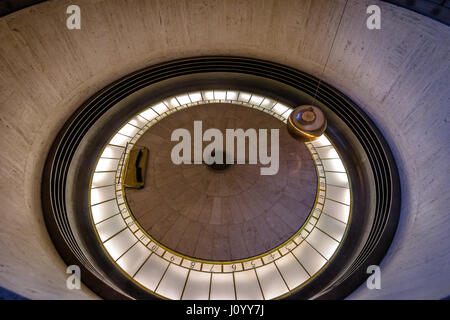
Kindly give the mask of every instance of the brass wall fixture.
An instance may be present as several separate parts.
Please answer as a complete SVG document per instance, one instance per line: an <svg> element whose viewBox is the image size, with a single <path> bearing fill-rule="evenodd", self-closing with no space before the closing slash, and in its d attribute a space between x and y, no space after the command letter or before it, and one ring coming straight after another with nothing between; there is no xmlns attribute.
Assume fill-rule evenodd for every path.
<svg viewBox="0 0 450 320"><path fill-rule="evenodd" d="M295 138L299 140L304 142L309 141L313 141L317 139L324 133L327 126L327 122L326 118L324 114L318 107L310 105L304 105L296 107L290 115L287 122L287 128L289 133Z"/></svg>
<svg viewBox="0 0 450 320"><path fill-rule="evenodd" d="M148 149L144 147L139 147L131 150L125 173L125 177L124 184L125 187L133 188L137 188L139 189L144 187L145 181L145 174L147 165L148 153Z"/></svg>

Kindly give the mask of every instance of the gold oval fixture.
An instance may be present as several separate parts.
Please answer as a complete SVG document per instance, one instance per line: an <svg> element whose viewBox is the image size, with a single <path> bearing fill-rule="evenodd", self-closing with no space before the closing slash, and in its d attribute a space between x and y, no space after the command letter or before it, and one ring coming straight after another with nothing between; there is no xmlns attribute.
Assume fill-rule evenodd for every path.
<svg viewBox="0 0 450 320"><path fill-rule="evenodd" d="M313 141L320 137L324 132L328 123L324 114L318 107L310 105L303 105L294 109L288 118L287 123L287 127L290 134L295 138L302 141Z"/></svg>

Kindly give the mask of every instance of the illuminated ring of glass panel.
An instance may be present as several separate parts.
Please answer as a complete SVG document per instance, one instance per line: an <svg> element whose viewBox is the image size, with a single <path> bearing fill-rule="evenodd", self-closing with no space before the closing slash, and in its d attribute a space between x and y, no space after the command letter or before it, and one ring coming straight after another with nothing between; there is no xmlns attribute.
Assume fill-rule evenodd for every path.
<svg viewBox="0 0 450 320"><path fill-rule="evenodd" d="M124 124L103 149L91 178L89 202L92 222L100 243L110 258L129 279L153 294L166 299L200 299L204 300L225 299L276 299L290 294L304 285L317 275L333 257L343 241L350 221L352 204L351 189L347 171L336 149L326 136L322 135L318 140L306 143L315 164L318 178L318 189L315 203L308 218L300 230L278 247L264 254L247 259L223 262L193 259L169 249L152 238L135 220L124 198L123 171L130 151L141 136L153 125L168 115L179 110L200 104L221 103L229 103L257 109L270 114L285 123L293 109L269 98L247 92L220 90L211 90L185 93L164 100L144 110Z"/></svg>

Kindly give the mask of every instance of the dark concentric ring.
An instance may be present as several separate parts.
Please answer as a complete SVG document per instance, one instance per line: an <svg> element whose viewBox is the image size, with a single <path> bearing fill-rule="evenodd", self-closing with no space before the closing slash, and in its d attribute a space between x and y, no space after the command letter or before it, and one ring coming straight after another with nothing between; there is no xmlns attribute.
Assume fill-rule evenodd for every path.
<svg viewBox="0 0 450 320"><path fill-rule="evenodd" d="M400 185L397 169L388 145L380 132L369 118L359 107L341 93L322 81L318 89L319 79L290 67L265 61L236 57L199 57L168 62L140 70L113 83L92 97L75 112L60 131L49 153L44 170L42 184L42 201L47 228L58 250L67 264L79 264L85 274L83 281L103 298L123 298L129 296L137 298L151 298L139 288L135 287L115 272L111 265L106 265L98 247L88 254L86 247L87 239L77 231L77 225L83 225L83 213L76 219L68 216L68 197L67 190L68 174L76 152L86 135L110 109L141 89L167 81L189 77L194 80L199 75L215 75L216 80L231 74L242 75L235 79L236 87L242 86L241 78L252 78L256 87L281 99L283 90L301 92L312 97L317 89L316 100L327 108L328 118L336 117L335 124L330 121L327 133L344 153L345 162L351 167L352 188L356 191L354 197L356 211L360 210L358 219L354 219L348 236L349 242L358 243L358 246L344 246L328 272L322 275L291 297L298 298L341 298L346 296L366 279L366 266L379 263L389 247L397 227L400 205ZM367 157L367 166L361 163L360 157ZM373 203L364 200L370 195L374 197ZM268 86L268 81L277 83L278 87ZM167 90L175 92L178 88L169 86ZM295 100L295 93L285 99ZM77 210L83 211L83 200Z"/></svg>

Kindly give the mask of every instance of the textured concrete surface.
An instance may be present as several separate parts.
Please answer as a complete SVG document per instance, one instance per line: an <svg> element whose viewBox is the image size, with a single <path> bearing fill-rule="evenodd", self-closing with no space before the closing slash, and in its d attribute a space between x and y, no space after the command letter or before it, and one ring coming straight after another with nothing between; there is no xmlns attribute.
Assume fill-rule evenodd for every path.
<svg viewBox="0 0 450 320"><path fill-rule="evenodd" d="M257 110L228 104L214 104L192 107L172 114L149 129L137 142L137 146L146 146L149 150L149 159L144 189L126 189L126 197L130 208L140 224L153 238L169 248L186 255L200 259L217 260L228 260L243 259L262 254L285 242L299 230L310 213L316 198L317 177L313 160L306 146L290 136L284 123L270 115ZM279 171L273 175L260 175L260 168L268 165L254 164L245 164L232 164L222 170L213 169L204 164L185 164L175 165L171 159L172 148L179 143L171 140L172 131L177 128L184 128L191 133L191 146L193 150L194 124L196 120L202 121L202 131L212 128L218 128L224 136L225 147L225 129L266 129L269 133L272 128L279 130ZM203 142L204 149L210 142ZM268 139L269 155L271 141Z"/></svg>
<svg viewBox="0 0 450 320"><path fill-rule="evenodd" d="M390 143L400 169L403 195L402 214L398 232L389 253L382 263L382 289L369 291L364 285L349 298L441 298L449 295L450 287L450 225L448 165L450 157L450 106L448 85L450 81L450 29L442 24L401 8L374 0L349 0L331 54L330 49L345 4L343 0L218 1L77 0L82 16L82 30L69 30L65 27L66 7L74 2L61 0L43 3L0 19L0 194L2 222L0 226L0 285L29 298L94 298L88 290L70 291L65 288L65 266L53 248L43 223L40 201L40 178L47 151L57 131L70 114L88 97L115 79L142 67L176 58L213 54L247 56L280 62L321 77L352 98L373 118ZM377 3L382 9L382 30L367 30L366 25L366 6Z"/></svg>

